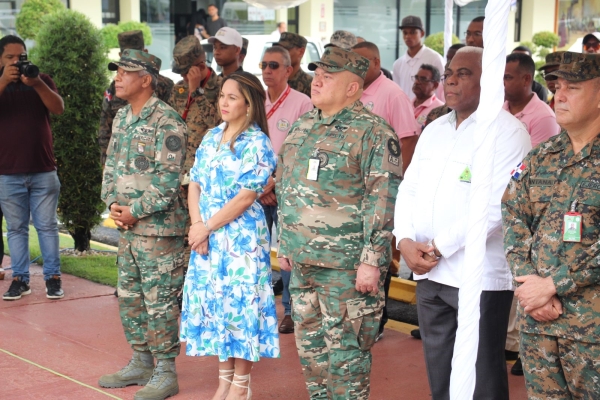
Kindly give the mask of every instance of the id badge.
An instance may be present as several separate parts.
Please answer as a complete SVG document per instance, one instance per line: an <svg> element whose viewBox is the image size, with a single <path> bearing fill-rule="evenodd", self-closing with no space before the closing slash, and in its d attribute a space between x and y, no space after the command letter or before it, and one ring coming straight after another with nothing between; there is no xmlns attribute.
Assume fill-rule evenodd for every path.
<svg viewBox="0 0 600 400"><path fill-rule="evenodd" d="M318 174L319 170L320 162L319 158L315 157L311 157L309 160L308 166L307 179L313 181L317 181L318 179Z"/></svg>
<svg viewBox="0 0 600 400"><path fill-rule="evenodd" d="M563 242L581 242L582 222L582 216L580 213L571 211L564 215L563 232Z"/></svg>

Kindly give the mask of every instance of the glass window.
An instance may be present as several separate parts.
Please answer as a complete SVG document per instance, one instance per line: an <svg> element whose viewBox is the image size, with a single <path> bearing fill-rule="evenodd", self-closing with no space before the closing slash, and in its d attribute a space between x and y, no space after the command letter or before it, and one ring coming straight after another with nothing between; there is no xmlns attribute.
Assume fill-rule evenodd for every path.
<svg viewBox="0 0 600 400"><path fill-rule="evenodd" d="M242 0L231 0L224 3L219 15L224 19L228 26L234 28L242 35L269 35L277 29L276 22L276 15L275 10L254 7L250 5Z"/></svg>
<svg viewBox="0 0 600 400"><path fill-rule="evenodd" d="M334 2L334 30L345 30L362 37L367 41L375 43L379 47L382 67L391 70L392 65L396 58L397 38L397 0L381 0L377 2L377 7L374 7L371 1L359 0L349 0L339 1Z"/></svg>
<svg viewBox="0 0 600 400"><path fill-rule="evenodd" d="M119 0L102 0L102 21L103 25L110 23L114 24L118 24L120 19L119 10Z"/></svg>
<svg viewBox="0 0 600 400"><path fill-rule="evenodd" d="M475 18L479 16L484 16L485 12L485 8L487 4L487 0L478 0L470 3L460 8L460 21L458 29L459 35L459 39L464 43L466 38L465 37L465 33L471 21Z"/></svg>
<svg viewBox="0 0 600 400"><path fill-rule="evenodd" d="M171 69L172 55L175 39L174 25L172 21L173 10L172 9L173 3L169 0L140 0L140 18L142 22L146 22L152 30L152 44L146 47L150 53L160 58L162 62L161 70Z"/></svg>

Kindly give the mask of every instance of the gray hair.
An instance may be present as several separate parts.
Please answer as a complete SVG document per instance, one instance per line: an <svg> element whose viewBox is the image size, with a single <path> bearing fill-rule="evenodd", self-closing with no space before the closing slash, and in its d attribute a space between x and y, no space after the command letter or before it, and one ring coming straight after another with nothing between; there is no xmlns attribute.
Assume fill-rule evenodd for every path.
<svg viewBox="0 0 600 400"><path fill-rule="evenodd" d="M283 59L284 68L285 67L291 66L291 60L290 56L289 51L281 46L271 46L273 47L269 47L265 50L265 54L272 54L276 53L281 55Z"/></svg>
<svg viewBox="0 0 600 400"><path fill-rule="evenodd" d="M440 82L441 76L440 71L434 66L430 64L422 64L419 69L423 69L431 72L432 78L432 80L436 82Z"/></svg>
<svg viewBox="0 0 600 400"><path fill-rule="evenodd" d="M154 90L156 90L157 86L157 77L154 75L145 70L142 70L138 72L138 75L141 77L148 75L152 76L151 77L151 88Z"/></svg>

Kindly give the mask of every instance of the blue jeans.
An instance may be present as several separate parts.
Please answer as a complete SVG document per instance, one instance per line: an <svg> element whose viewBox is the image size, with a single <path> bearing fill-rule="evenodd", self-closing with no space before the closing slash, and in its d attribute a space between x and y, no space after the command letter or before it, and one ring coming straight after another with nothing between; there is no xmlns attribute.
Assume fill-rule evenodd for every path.
<svg viewBox="0 0 600 400"><path fill-rule="evenodd" d="M43 267L44 279L48 280L55 275L60 275L60 266L58 228L56 212L60 187L60 183L56 171L50 172L26 174L0 175L0 203L7 225L7 236L11 259L13 278L18 278L25 282L29 282L30 278L29 269L30 262L29 243L29 228L30 214L37 232L41 251L44 262Z"/></svg>
<svg viewBox="0 0 600 400"><path fill-rule="evenodd" d="M291 315L291 308L289 287L291 272L281 270L280 272L282 277L283 287L282 299L282 303L284 307L284 315ZM271 237L272 231L272 227L274 223L277 227L277 206L270 206L262 205L265 213L267 225Z"/></svg>

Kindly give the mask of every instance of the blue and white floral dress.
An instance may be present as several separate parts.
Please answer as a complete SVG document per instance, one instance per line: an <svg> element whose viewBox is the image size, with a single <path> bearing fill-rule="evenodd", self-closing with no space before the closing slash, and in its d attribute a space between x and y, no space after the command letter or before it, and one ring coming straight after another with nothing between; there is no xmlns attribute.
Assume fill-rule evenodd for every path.
<svg viewBox="0 0 600 400"><path fill-rule="evenodd" d="M209 255L201 255L192 251L183 291L183 306L181 320L181 340L187 342L186 354L192 356L204 356L217 355L220 361L225 361L229 358L239 358L256 362L262 357L278 358L280 354L276 309L271 283L270 238L261 204L256 200L246 211L235 220L212 233L209 238ZM276 165L276 156L269 139L255 123L238 137L232 154L228 143L220 144L225 124L221 124L207 133L197 151L194 165L190 173L191 181L199 183L201 190L199 208L203 220L208 220L243 189L261 193Z"/></svg>

